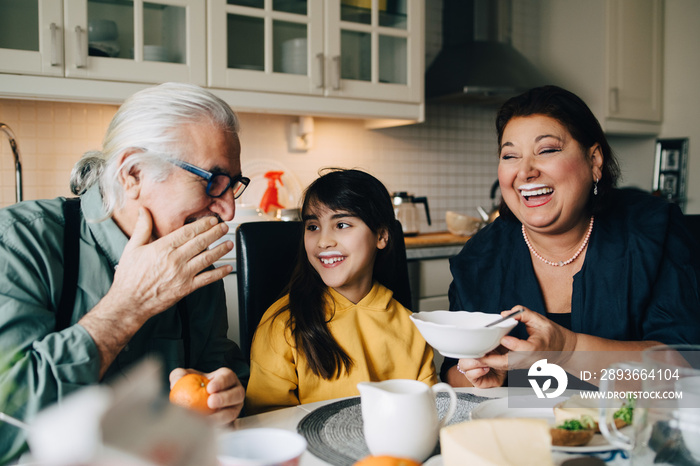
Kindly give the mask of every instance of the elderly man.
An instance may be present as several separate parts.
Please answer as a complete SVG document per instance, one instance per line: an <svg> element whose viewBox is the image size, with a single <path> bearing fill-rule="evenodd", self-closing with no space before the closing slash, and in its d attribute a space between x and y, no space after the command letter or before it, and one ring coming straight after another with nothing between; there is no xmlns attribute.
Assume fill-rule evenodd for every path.
<svg viewBox="0 0 700 466"><path fill-rule="evenodd" d="M231 423L240 414L249 370L237 346L226 338L227 324L222 278L232 270L228 265L213 269L212 264L233 248L231 241L207 249L228 230L224 222L234 219L235 201L250 181L241 175L237 117L226 103L197 86L168 83L138 92L121 106L108 128L102 151L86 153L71 175L72 190L81 197L78 205L63 198L25 202L0 210L0 410L29 422L38 411L80 387L109 380L146 355L157 355L164 364L171 384L188 372L204 372L209 379L209 407L216 410L212 415L219 424ZM24 433L0 421L0 464L18 455L24 447Z"/></svg>

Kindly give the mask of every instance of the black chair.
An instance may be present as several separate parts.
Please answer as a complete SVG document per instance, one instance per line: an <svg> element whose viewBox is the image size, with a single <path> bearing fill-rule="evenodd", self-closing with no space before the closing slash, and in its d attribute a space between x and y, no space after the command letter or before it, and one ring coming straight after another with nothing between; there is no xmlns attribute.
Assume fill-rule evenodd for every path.
<svg viewBox="0 0 700 466"><path fill-rule="evenodd" d="M236 231L236 252L240 346L245 356L249 358L252 339L260 319L269 306L282 296L291 276L303 236L303 222L269 222L253 222L240 224ZM400 224L396 221L393 228L395 263L385 276L376 277L378 281L394 291L394 298L406 307L411 309L411 293L409 283L405 245Z"/></svg>
<svg viewBox="0 0 700 466"><path fill-rule="evenodd" d="M700 214L692 214L690 215L684 215L684 221L685 225L688 229L693 237L696 241L700 242Z"/></svg>

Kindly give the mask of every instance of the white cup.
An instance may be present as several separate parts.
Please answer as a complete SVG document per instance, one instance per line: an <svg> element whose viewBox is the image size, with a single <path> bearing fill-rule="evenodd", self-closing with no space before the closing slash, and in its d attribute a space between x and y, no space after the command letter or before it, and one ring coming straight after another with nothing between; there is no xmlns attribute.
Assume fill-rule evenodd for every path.
<svg viewBox="0 0 700 466"><path fill-rule="evenodd" d="M218 437L218 446L217 453L219 464L223 466L298 466L302 453L306 450L307 442L301 435L287 430L271 428L256 428L227 432Z"/></svg>

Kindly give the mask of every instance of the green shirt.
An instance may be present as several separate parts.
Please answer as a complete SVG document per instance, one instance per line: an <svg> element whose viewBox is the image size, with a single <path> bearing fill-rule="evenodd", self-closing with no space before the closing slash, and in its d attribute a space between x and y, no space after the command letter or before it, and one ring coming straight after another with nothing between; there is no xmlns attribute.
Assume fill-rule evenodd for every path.
<svg viewBox="0 0 700 466"><path fill-rule="evenodd" d="M55 333L55 315L61 295L64 275L64 219L62 209L65 198L23 202L0 210L0 411L30 423L39 410L84 386L109 381L146 355L157 355L164 365L163 387L168 388L168 375L171 370L185 365L185 347L182 336L183 326L176 306L148 320L116 358L101 381L99 377L100 363L96 345L86 330L76 322L91 310L108 291L113 281L114 271L128 239L113 220L95 221L105 216L99 191L95 185L81 197L80 250L78 284L70 327ZM189 367L206 372L223 367L230 367L245 384L249 373L247 365L235 343L226 338L228 325L223 285L220 281L193 292L184 300L189 328ZM0 420L0 465L18 455L24 447L26 433Z"/></svg>

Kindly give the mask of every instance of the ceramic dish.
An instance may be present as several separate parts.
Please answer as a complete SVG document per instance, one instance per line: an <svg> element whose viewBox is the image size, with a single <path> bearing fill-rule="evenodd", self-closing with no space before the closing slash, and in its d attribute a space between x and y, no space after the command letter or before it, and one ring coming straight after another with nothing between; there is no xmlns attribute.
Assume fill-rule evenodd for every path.
<svg viewBox="0 0 700 466"><path fill-rule="evenodd" d="M563 398L548 399L546 400L533 397L517 397L521 399L514 402L512 397L510 397L511 404L537 406L533 408L529 408L509 407L509 398L504 398L489 400L480 404L471 411L471 419L514 418L531 418L544 419L548 421L553 428L554 424L554 417L553 408L555 404L563 401ZM595 453L616 450L617 448L609 443L602 434L595 434L592 440L586 446L552 446L552 451L572 453ZM628 428L622 428L623 431Z"/></svg>
<svg viewBox="0 0 700 466"><path fill-rule="evenodd" d="M518 324L516 320L509 319L491 327L484 327L499 318L500 314L490 314L479 312L455 311L429 311L414 313L410 317L426 341L443 356L459 359L464 358L477 358L481 357L498 346L502 337Z"/></svg>

